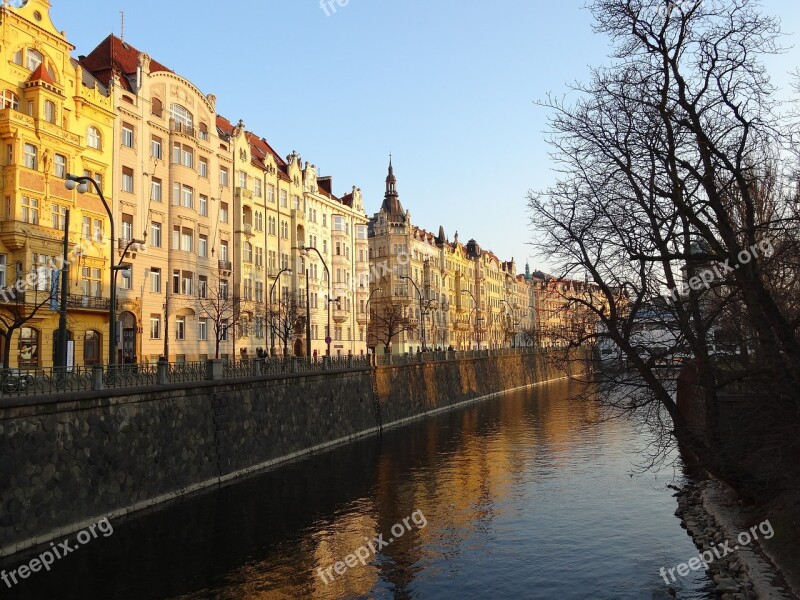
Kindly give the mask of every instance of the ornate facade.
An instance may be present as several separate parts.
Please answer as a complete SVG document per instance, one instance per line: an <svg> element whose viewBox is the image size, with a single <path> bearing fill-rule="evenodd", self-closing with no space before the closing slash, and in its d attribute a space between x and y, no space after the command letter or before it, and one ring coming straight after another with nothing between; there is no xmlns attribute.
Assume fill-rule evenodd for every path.
<svg viewBox="0 0 800 600"><path fill-rule="evenodd" d="M3 56L0 68L0 131L3 169L0 222L0 351L5 366L28 368L53 366L59 315L48 302L61 265L65 227L69 224L68 280L67 365L89 365L104 361L108 349L109 279L110 269L109 222L106 210L96 194L70 191L65 187L66 174L90 175L99 183L109 204L113 202L112 163L114 132L114 101L106 86L70 57L72 46L52 23L47 0L31 0L16 9L5 2L0 7L0 50Z"/></svg>

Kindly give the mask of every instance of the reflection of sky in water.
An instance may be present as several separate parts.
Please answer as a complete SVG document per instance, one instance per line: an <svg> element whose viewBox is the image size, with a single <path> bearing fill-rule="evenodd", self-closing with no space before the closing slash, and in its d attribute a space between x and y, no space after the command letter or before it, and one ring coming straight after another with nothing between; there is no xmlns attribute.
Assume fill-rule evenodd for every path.
<svg viewBox="0 0 800 600"><path fill-rule="evenodd" d="M382 440L365 440L116 525L113 537L87 545L84 556L66 559L52 573L24 582L30 595L10 597L47 598L57 590L59 598L192 598L266 599L293 598L499 598L633 600L670 598L658 570L690 559L697 551L673 514L677 504L665 484L672 482L672 470L630 477L645 442L630 423L616 421L590 425L597 408L589 402L567 401L567 384L555 384L479 404L385 433ZM326 586L316 572L344 559L378 534L391 539L391 527L420 509L427 520L426 528L414 526L364 565L356 564ZM675 584L679 598L706 598L704 576L694 573Z"/></svg>

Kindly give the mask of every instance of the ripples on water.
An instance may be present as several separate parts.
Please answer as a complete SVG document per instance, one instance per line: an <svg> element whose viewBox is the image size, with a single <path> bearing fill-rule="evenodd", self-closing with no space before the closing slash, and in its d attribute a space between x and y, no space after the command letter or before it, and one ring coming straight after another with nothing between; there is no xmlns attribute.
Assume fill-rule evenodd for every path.
<svg viewBox="0 0 800 600"><path fill-rule="evenodd" d="M672 470L630 477L647 438L626 421L594 423L598 410L593 400L570 401L568 383L556 383L512 394L386 432L382 439L364 440L115 525L114 536L98 539L57 563L51 573L35 573L4 598L132 600L161 599L319 599L362 598L602 600L621 599L646 600L671 598L658 570L690 559L697 551L673 514L677 504L664 485L675 482ZM381 532L388 542L392 527L419 510L428 522L422 529L409 520L410 529L362 566L350 568L326 586L317 572L341 560ZM703 573L672 583L681 599L711 599Z"/></svg>

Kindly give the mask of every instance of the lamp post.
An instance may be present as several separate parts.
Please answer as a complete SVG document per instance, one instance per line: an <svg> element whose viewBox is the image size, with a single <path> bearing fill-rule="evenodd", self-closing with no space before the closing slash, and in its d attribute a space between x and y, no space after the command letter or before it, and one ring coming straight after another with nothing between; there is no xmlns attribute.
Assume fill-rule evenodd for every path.
<svg viewBox="0 0 800 600"><path fill-rule="evenodd" d="M478 349L480 349L480 338L478 328L478 305L475 297L473 293L469 290L462 290L461 294L468 294L471 298L473 302L473 309L476 313L475 328L476 342L478 346Z"/></svg>
<svg viewBox="0 0 800 600"><path fill-rule="evenodd" d="M269 300L270 310L272 311L273 300L272 299L275 286L280 278L281 274L285 272L288 273L292 273L292 268L283 268L276 273L275 279L270 288L269 296ZM271 320L271 346L270 350L271 356L275 355L274 337L275 331L275 326L274 313Z"/></svg>
<svg viewBox="0 0 800 600"><path fill-rule="evenodd" d="M330 357L331 332L330 304L333 300L331 297L331 281L330 272L324 259L318 249L314 247L308 247L300 245L299 249L302 256L308 256L309 251L314 251L319 257L322 263L327 276L328 286L328 293L326 301L327 315L327 332L325 340L326 344L326 355Z"/></svg>
<svg viewBox="0 0 800 600"><path fill-rule="evenodd" d="M114 365L116 361L116 349L115 328L116 306L116 291L114 283L115 278L114 251L115 235L114 220L112 212L106 200L98 183L93 178L86 176L78 176L67 173L65 183L65 187L69 190L77 189L78 193L84 193L88 191L90 183L93 186L101 201L109 217L111 238L110 241L110 281L111 285L110 296L109 319L109 351L108 360L109 366Z"/></svg>
<svg viewBox="0 0 800 600"><path fill-rule="evenodd" d="M367 317L367 345L369 349L369 342L370 338L369 334L371 321L372 321L371 317L371 313L369 311L369 305L372 297L375 292L382 292L382 288L376 287L369 292L368 298L365 305L365 309Z"/></svg>
<svg viewBox="0 0 800 600"><path fill-rule="evenodd" d="M437 302L428 300L423 303L423 296L419 288L412 278L408 276L400 276L400 279L405 279L411 282L417 292L420 306L421 332L422 350L427 352L425 329L425 316L436 303Z"/></svg>
<svg viewBox="0 0 800 600"><path fill-rule="evenodd" d="M508 306L509 312L509 318L507 322L513 326L514 316L514 310L511 304L505 299L500 299L501 304L504 303ZM514 348L514 339L515 333L511 328L512 333L511 342L511 347ZM506 323L503 324L506 325Z"/></svg>

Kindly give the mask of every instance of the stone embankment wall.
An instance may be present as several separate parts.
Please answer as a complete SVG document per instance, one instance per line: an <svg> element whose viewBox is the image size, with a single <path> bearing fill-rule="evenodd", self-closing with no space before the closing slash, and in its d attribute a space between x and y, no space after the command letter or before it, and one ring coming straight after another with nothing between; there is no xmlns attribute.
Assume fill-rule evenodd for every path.
<svg viewBox="0 0 800 600"><path fill-rule="evenodd" d="M0 557L73 532L103 517L111 518L154 505L332 445L345 442L457 404L566 375L546 353L506 355L301 374L276 375L232 381L207 381L146 388L102 391L17 401L15 406L0 407Z"/></svg>

